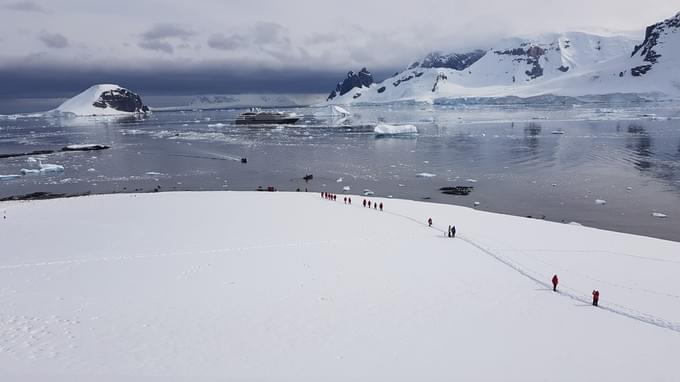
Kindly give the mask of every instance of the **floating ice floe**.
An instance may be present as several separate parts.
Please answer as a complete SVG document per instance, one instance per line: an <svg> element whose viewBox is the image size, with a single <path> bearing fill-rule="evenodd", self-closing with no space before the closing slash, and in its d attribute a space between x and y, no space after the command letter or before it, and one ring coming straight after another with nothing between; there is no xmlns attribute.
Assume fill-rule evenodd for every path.
<svg viewBox="0 0 680 382"><path fill-rule="evenodd" d="M110 146L102 144L74 144L72 145L68 145L63 148L62 151L93 151L106 149L110 148Z"/></svg>
<svg viewBox="0 0 680 382"><path fill-rule="evenodd" d="M145 173L146 175L155 176L162 175L162 173L153 171L149 171Z"/></svg>
<svg viewBox="0 0 680 382"><path fill-rule="evenodd" d="M395 125L383 124L379 124L374 127L374 132L377 136L400 135L404 135L417 134L418 132L416 126L412 125Z"/></svg>
<svg viewBox="0 0 680 382"><path fill-rule="evenodd" d="M363 193L365 196L369 196L374 195L374 192L369 189L365 189L364 188Z"/></svg>
<svg viewBox="0 0 680 382"><path fill-rule="evenodd" d="M662 213L655 212L653 213L652 214L653 217L662 218L667 218L667 215Z"/></svg>
<svg viewBox="0 0 680 382"><path fill-rule="evenodd" d="M17 179L21 178L21 175L15 174L11 174L7 175L0 175L0 181L4 181Z"/></svg>
<svg viewBox="0 0 680 382"><path fill-rule="evenodd" d="M347 192L350 191L350 186L344 186L343 189L343 191Z"/></svg>
<svg viewBox="0 0 680 382"><path fill-rule="evenodd" d="M40 170L36 169L25 169L25 168L20 170L21 174L25 176L28 175L38 175L42 172Z"/></svg>
<svg viewBox="0 0 680 382"><path fill-rule="evenodd" d="M479 206L480 204L480 202L476 201L473 203L475 207Z"/></svg>
<svg viewBox="0 0 680 382"><path fill-rule="evenodd" d="M478 181L475 179L466 179L466 182L475 183Z"/></svg>
<svg viewBox="0 0 680 382"><path fill-rule="evenodd" d="M416 177L427 178L435 177L436 175L436 174L424 172L416 174Z"/></svg>
<svg viewBox="0 0 680 382"><path fill-rule="evenodd" d="M209 124L208 127L214 128L215 127L225 127L226 125L222 123L217 123L213 124Z"/></svg>
<svg viewBox="0 0 680 382"><path fill-rule="evenodd" d="M607 203L606 200L600 199L596 199L595 202L596 204L603 205Z"/></svg>
<svg viewBox="0 0 680 382"><path fill-rule="evenodd" d="M63 172L64 170L64 166L56 164L44 164L40 162L39 163L39 167L40 167L39 171L42 173L54 173Z"/></svg>
<svg viewBox="0 0 680 382"><path fill-rule="evenodd" d="M343 178L341 178L343 177L339 178L335 181L338 183L339 183L343 182Z"/></svg>

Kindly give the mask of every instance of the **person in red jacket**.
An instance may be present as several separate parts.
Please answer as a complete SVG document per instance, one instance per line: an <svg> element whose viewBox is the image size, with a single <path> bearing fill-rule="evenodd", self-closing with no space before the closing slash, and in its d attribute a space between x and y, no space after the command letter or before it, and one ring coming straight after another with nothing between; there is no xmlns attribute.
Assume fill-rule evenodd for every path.
<svg viewBox="0 0 680 382"><path fill-rule="evenodd" d="M433 223L432 218L428 218L428 226L431 227Z"/></svg>
<svg viewBox="0 0 680 382"><path fill-rule="evenodd" d="M592 303L593 306L598 306L599 298L599 294L600 294L598 290L593 290L592 294L593 298Z"/></svg>
<svg viewBox="0 0 680 382"><path fill-rule="evenodd" d="M557 291L556 290L559 280L558 279L558 277L556 274L552 277L553 291Z"/></svg>

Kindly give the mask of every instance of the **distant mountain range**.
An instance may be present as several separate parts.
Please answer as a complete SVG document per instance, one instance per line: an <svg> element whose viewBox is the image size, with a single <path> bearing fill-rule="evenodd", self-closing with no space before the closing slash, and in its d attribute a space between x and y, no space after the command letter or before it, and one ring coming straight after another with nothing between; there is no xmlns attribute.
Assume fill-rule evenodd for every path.
<svg viewBox="0 0 680 382"><path fill-rule="evenodd" d="M510 39L499 43L497 48L445 54L436 51L409 65L406 69L377 84L366 67L357 73L350 72L327 97L327 104L375 104L397 102L453 103L474 100L487 103L490 98L507 102L540 101L554 102L568 98L579 100L638 100L680 98L680 12L673 17L648 27L642 42L623 36L606 36L577 32L542 35L531 39Z"/></svg>

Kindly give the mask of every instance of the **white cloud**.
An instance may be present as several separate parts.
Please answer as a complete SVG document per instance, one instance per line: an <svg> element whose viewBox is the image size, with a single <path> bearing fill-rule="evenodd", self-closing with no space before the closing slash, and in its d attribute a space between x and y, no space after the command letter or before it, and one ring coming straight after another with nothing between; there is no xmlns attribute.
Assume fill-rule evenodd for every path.
<svg viewBox="0 0 680 382"><path fill-rule="evenodd" d="M650 0L643 6L633 0L572 0L567 3L554 0L417 0L345 0L338 2L311 0L202 0L199 7L183 0L164 0L161 7L156 0L119 0L113 8L110 3L87 0L0 1L0 8L14 12L0 11L0 35L5 39L0 54L0 66L43 51L45 46L52 47L45 54L57 63L77 56L79 65L120 62L152 66L157 58L164 57L175 65L189 67L207 63L285 69L322 69L342 72L366 66L370 69L400 68L432 50L450 51L489 47L494 40L515 35L526 35L554 31L577 30L593 26L610 29L640 30L640 39L645 26L674 15L680 8L676 0ZM59 31L35 40L35 34L42 30ZM70 43L65 36L78 36L78 44ZM42 12L47 4L53 9L49 15ZM30 29L31 33L19 33L18 28Z"/></svg>

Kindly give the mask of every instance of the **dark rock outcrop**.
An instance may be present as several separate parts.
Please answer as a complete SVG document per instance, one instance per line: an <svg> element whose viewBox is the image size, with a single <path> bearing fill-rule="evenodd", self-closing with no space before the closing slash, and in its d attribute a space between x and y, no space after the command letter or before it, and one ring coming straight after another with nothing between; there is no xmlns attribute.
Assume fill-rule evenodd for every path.
<svg viewBox="0 0 680 382"><path fill-rule="evenodd" d="M647 27L644 40L640 45L636 45L631 55L631 57L638 55L648 64L638 66L631 69L631 74L634 76L639 76L643 75L652 69L653 65L657 63L659 58L661 58L661 53L657 51L662 36L672 33L677 32L676 28L680 28L680 12L671 18Z"/></svg>
<svg viewBox="0 0 680 382"><path fill-rule="evenodd" d="M517 56L514 61L518 62L525 61L528 65L532 65L530 69L525 71L526 76L531 80L535 79L542 76L544 70L540 63L540 59L547 51L543 48L536 45L532 45L525 49L524 47L503 50L502 51L498 50L494 51L495 54L500 55L506 55ZM515 82L514 77L512 82Z"/></svg>
<svg viewBox="0 0 680 382"><path fill-rule="evenodd" d="M356 88L368 87L374 83L374 80L372 75L366 68L362 68L358 73L352 71L348 72L347 77L342 81L337 84L336 89L331 92L327 99L328 102L336 97L345 94Z"/></svg>
<svg viewBox="0 0 680 382"><path fill-rule="evenodd" d="M149 108L143 104L140 96L133 92L123 88L119 88L117 89L109 90L102 92L100 96L93 104L95 107L104 109L108 107L120 111L134 113L145 113L149 112Z"/></svg>
<svg viewBox="0 0 680 382"><path fill-rule="evenodd" d="M434 52L427 55L420 64L420 67L427 68L448 68L461 71L469 67L483 57L487 52L483 50L475 50L467 53L459 53L443 54L440 52Z"/></svg>

